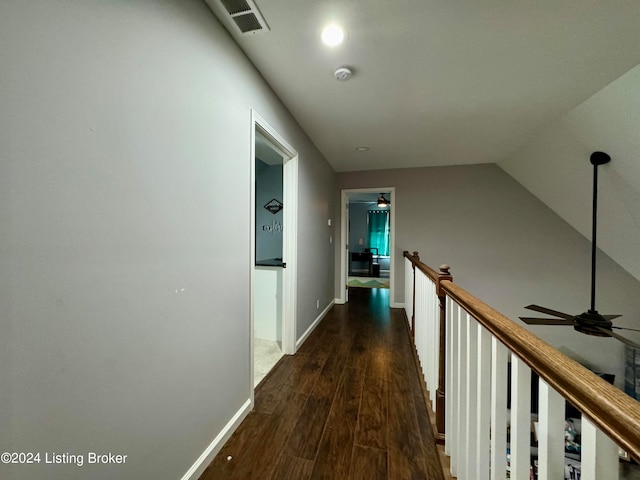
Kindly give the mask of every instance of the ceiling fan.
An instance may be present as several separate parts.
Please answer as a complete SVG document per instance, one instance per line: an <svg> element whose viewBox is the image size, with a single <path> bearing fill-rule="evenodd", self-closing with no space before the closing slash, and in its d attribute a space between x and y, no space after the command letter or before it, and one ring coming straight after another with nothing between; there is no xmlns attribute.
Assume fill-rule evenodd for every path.
<svg viewBox="0 0 640 480"><path fill-rule="evenodd" d="M593 187L592 230L592 242L591 261L592 265L591 276L591 301L589 310L578 315L572 315L561 312L537 305L529 305L524 308L553 316L558 319L523 317L519 318L528 325L552 325L573 326L575 330L589 335L614 338L634 348L640 349L640 345L624 337L613 332L612 329L629 330L639 331L638 330L614 326L612 320L622 315L602 315L596 310L595 303L596 281L596 243L597 221L597 200L598 166L609 163L611 159L609 155L603 152L593 152L590 157L590 163L594 166Z"/></svg>
<svg viewBox="0 0 640 480"><path fill-rule="evenodd" d="M381 196L377 198L377 206L381 208L382 208L386 207L390 205L390 201L383 196L386 194L382 193L381 192Z"/></svg>

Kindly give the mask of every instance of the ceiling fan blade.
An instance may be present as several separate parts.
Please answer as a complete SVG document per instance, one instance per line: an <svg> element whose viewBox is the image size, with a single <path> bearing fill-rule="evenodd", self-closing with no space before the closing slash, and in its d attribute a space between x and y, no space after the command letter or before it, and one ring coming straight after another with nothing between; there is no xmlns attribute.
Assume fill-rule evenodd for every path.
<svg viewBox="0 0 640 480"><path fill-rule="evenodd" d="M596 328L603 333L620 341L627 345L632 347L636 349L640 349L640 345L630 340L607 329L599 327L594 327Z"/></svg>
<svg viewBox="0 0 640 480"><path fill-rule="evenodd" d="M574 316L561 312L544 307L536 305L530 305L523 308L554 316L555 316L569 320L573 320Z"/></svg>
<svg viewBox="0 0 640 480"><path fill-rule="evenodd" d="M569 326L573 326L574 322L569 320L563 319L548 319L544 318L524 317L519 317L523 322L529 325L548 325Z"/></svg>
<svg viewBox="0 0 640 480"><path fill-rule="evenodd" d="M617 315L603 315L603 318L610 320L621 317L623 315L619 315L615 314Z"/></svg>
<svg viewBox="0 0 640 480"><path fill-rule="evenodd" d="M640 332L640 329L629 328L627 327L612 326L611 328L616 329L623 330L627 330L631 331Z"/></svg>

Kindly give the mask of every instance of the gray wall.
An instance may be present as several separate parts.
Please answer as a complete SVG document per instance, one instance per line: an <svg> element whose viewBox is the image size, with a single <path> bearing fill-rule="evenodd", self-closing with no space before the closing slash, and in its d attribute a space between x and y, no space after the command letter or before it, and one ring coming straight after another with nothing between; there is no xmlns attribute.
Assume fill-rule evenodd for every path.
<svg viewBox="0 0 640 480"><path fill-rule="evenodd" d="M283 226L283 215L284 209L274 214L263 207L274 198L283 204L283 169L282 165L270 165L266 169L262 170L256 178L256 260L267 260L277 258L283 259L283 229L278 230L278 226ZM285 204L284 208L288 208Z"/></svg>
<svg viewBox="0 0 640 480"><path fill-rule="evenodd" d="M358 252L369 246L368 237L368 229L367 218L369 209L372 209L373 205L358 203L349 203L349 219L350 227L348 244L350 252ZM359 245L359 239L361 238L365 240L363 245Z"/></svg>
<svg viewBox="0 0 640 480"><path fill-rule="evenodd" d="M249 372L250 168L251 107L299 152L300 197L298 334L317 318L316 297L324 308L333 297L333 250L328 241L327 219L333 210L334 173L282 104L202 2L174 0L135 2L105 2L70 0L1 1L0 6L0 106L0 419L0 451L82 452L92 451L128 454L125 466L0 466L2 479L177 479L185 473L251 395Z"/></svg>
<svg viewBox="0 0 640 480"><path fill-rule="evenodd" d="M379 187L383 185L395 187L396 229L395 302L404 302L403 250L419 251L424 262L435 268L446 262L452 266L454 281L514 320L525 314L524 306L533 302L571 313L580 313L589 308L590 257L590 242L495 164L485 165L338 173L338 189ZM534 333L571 356L597 369L616 374L618 386L623 380L623 348L618 341L585 336L565 327L529 327ZM637 313L640 309L640 283L608 257L599 252L598 309L603 313L623 313L619 324L638 328L640 323ZM639 341L638 334L629 333L629 337Z"/></svg>

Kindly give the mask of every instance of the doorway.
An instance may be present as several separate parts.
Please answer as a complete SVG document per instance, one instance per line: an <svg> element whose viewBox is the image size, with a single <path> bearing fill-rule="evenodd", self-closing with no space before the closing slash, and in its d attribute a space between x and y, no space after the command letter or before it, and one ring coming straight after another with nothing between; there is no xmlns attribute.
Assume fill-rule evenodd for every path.
<svg viewBox="0 0 640 480"><path fill-rule="evenodd" d="M378 187L374 188L343 190L341 196L342 207L340 293L336 303L347 303L349 298L349 288L378 288L389 289L390 299L394 299L394 284L393 280L394 268L395 226L395 187ZM387 202L379 202L380 198Z"/></svg>
<svg viewBox="0 0 640 480"><path fill-rule="evenodd" d="M283 355L295 353L296 276L297 188L297 152L261 117L252 110L251 155L251 262L250 287L251 377L253 390Z"/></svg>

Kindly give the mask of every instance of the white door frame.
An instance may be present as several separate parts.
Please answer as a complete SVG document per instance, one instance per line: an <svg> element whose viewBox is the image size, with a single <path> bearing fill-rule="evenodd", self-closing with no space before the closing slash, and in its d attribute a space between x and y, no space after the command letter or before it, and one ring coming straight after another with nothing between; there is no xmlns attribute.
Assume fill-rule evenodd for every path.
<svg viewBox="0 0 640 480"><path fill-rule="evenodd" d="M399 309L402 305L394 303L395 297L394 265L395 255L395 187L376 187L373 188L345 189L341 190L341 225L340 284L339 295L335 302L342 305L348 301L347 287L348 271L348 253L347 249L348 237L348 211L349 195L357 193L372 193L389 192L390 208L390 296L390 306Z"/></svg>
<svg viewBox="0 0 640 480"><path fill-rule="evenodd" d="M257 128L271 143L283 156L283 223L284 227L283 236L283 262L287 265L283 270L283 290L282 349L284 354L294 354L296 346L297 255L297 230L298 180L298 152L252 108L251 117L250 149L251 153L250 162L251 179L250 190L250 286L250 377L252 397L254 388L253 382L254 368L254 279L255 257L255 220L256 216L255 207L255 134Z"/></svg>

